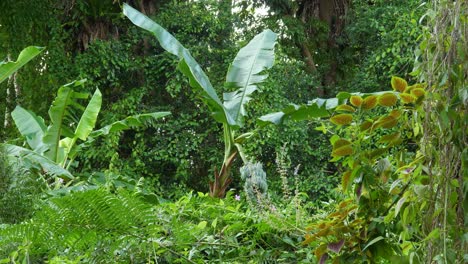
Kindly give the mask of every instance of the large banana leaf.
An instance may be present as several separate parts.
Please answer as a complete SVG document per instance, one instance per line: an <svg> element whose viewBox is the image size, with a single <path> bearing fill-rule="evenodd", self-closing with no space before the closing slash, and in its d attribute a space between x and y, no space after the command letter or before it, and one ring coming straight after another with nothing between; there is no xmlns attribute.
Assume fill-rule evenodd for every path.
<svg viewBox="0 0 468 264"><path fill-rule="evenodd" d="M42 145L42 139L46 131L46 127L44 123L44 120L33 113L19 106L17 106L11 115L20 133L26 138L27 142L31 149L36 150Z"/></svg>
<svg viewBox="0 0 468 264"><path fill-rule="evenodd" d="M100 111L102 102L102 95L98 88L96 90L84 111L83 112L74 133L68 137L64 138L59 141L59 145L60 153L55 161L63 167L65 167L69 153L71 152L77 140L80 139L84 141L87 140L88 136L93 130L97 120L97 117ZM81 108L81 105L77 104L73 104L76 108Z"/></svg>
<svg viewBox="0 0 468 264"><path fill-rule="evenodd" d="M149 124L158 119L166 116L172 114L169 112L152 112L154 113L149 113L130 116L122 120L115 122L100 129L92 131L89 135L86 141L70 149L69 157L72 159L83 149L89 147L94 140L98 137L107 135L111 133L116 133L121 131L128 130L134 128L143 126ZM68 142L64 142L65 145Z"/></svg>
<svg viewBox="0 0 468 264"><path fill-rule="evenodd" d="M13 62L14 61L8 62L0 62L0 83L2 82L12 74L27 63L28 62L39 54L45 48L41 47L39 47L31 46L26 48L22 51L18 57L17 61Z"/></svg>
<svg viewBox="0 0 468 264"><path fill-rule="evenodd" d="M183 46L172 35L159 25L146 16L124 2L123 9L124 15L128 17L132 23L140 27L153 33L158 40L161 46L167 51L176 56L180 59L179 68L183 74L189 78L190 85L199 92L200 92L204 101L208 106L212 112L214 118L219 122L224 123L235 124L235 122L225 110L221 101L217 95L215 90L204 72L196 61L191 55L189 51Z"/></svg>
<svg viewBox="0 0 468 264"><path fill-rule="evenodd" d="M49 149L45 154L47 157L55 162L59 161L64 154L60 149L60 140L67 128L63 124L66 117L69 116L69 107L73 105L74 106L78 106L74 99L83 99L87 97L87 94L78 93L73 91L71 87L81 85L83 82L83 80L79 81L76 81L65 85L59 88L57 97L52 104L49 110L50 124L43 138L43 142L47 145ZM73 136L73 133L70 134Z"/></svg>
<svg viewBox="0 0 468 264"><path fill-rule="evenodd" d="M295 121L310 120L329 116L333 109L342 104L346 104L347 100L353 95L357 95L364 98L368 96L374 95L378 96L389 92L387 91L380 91L382 92L366 93L355 93L341 92L337 94L335 98L331 98L327 99L317 98L311 101L306 104L300 105L291 104L279 112L272 113L262 116L258 119L259 123L263 126L268 124L272 124L279 125L285 120L289 118Z"/></svg>
<svg viewBox="0 0 468 264"><path fill-rule="evenodd" d="M44 156L39 154L34 151L14 145L6 144L1 145L1 146L10 160L8 162L21 162L26 168L34 166L40 166L41 170L45 172L49 175L63 178L68 179L72 179L74 178L71 173L57 164L53 161ZM10 159L16 160L14 161Z"/></svg>
<svg viewBox="0 0 468 264"><path fill-rule="evenodd" d="M169 112L152 112L154 113L149 113L130 116L122 120L117 121L98 130L93 131L89 136L91 140L97 137L102 135L106 135L110 133L114 133L133 128L142 126L155 120L166 116L172 114Z"/></svg>
<svg viewBox="0 0 468 264"><path fill-rule="evenodd" d="M272 113L262 116L258 119L260 124L264 126L268 124L273 124L278 125L284 122L288 118L289 118L295 121L310 120L329 116L331 110L337 107L342 100L337 98L325 99L318 98L312 101L307 104L299 105L291 104L279 112Z"/></svg>
<svg viewBox="0 0 468 264"><path fill-rule="evenodd" d="M76 137L82 140L86 140L88 136L94 128L97 120L97 117L100 111L102 102L102 95L98 88L95 92L82 115L80 120L75 131L75 137Z"/></svg>
<svg viewBox="0 0 468 264"><path fill-rule="evenodd" d="M272 67L274 62L274 46L276 42L276 34L269 30L265 30L249 42L249 44L240 50L229 68L226 78L225 88L234 88L239 89L233 92L224 93L223 97L224 101L224 105L230 116L234 119L235 125L241 127L243 124L243 117L246 116L244 105L251 100L250 95L258 89L257 85L265 80L269 76L263 72Z"/></svg>

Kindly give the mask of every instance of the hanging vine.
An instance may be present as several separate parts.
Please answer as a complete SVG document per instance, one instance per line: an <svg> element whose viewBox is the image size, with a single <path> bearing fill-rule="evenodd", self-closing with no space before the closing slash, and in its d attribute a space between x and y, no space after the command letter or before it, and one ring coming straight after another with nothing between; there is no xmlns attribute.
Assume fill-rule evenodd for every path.
<svg viewBox="0 0 468 264"><path fill-rule="evenodd" d="M466 234L466 195L468 191L468 173L467 169L468 159L467 115L468 95L467 83L468 73L468 1L453 1L441 0L432 2L432 7L422 19L427 19L422 41L416 53L418 60L415 66L415 74L419 76L421 82L427 82L428 92L424 107L424 134L421 144L421 150L426 158L426 164L431 195L425 199L428 209L423 219L422 226L422 233L428 235L434 230L441 230L436 240L425 240L426 263L461 263L467 260L463 252L468 252L467 242L463 238Z"/></svg>

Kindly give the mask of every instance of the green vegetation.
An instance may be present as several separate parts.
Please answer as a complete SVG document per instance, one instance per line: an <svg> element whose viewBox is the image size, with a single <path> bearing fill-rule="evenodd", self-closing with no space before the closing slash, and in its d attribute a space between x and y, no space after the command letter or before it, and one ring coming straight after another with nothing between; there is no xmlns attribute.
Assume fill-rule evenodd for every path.
<svg viewBox="0 0 468 264"><path fill-rule="evenodd" d="M162 47L169 52L177 56L180 60L178 68L189 80L190 85L201 94L202 99L209 108L215 120L223 124L223 130L225 149L223 162L219 173L215 172L214 182L210 182L210 196L224 198L227 189L232 180L230 176L231 166L238 154L247 162L242 147L242 141L252 136L252 132L239 135L235 135L235 130L243 126L246 114L245 105L251 100L251 96L257 89L257 85L263 82L266 77L262 72L273 66L274 58L274 48L276 36L272 31L266 30L257 36L243 48L239 52L229 68L224 86L228 88L238 88L233 92L223 93L224 103L219 99L207 76L190 54L175 38L153 21L128 5L124 4L124 14L135 24L153 33L157 38Z"/></svg>
<svg viewBox="0 0 468 264"><path fill-rule="evenodd" d="M464 263L468 261L467 225L468 161L467 143L468 5L465 1L333 1L215 1L109 1L6 0L0 2L0 62L0 124L0 263Z"/></svg>
<svg viewBox="0 0 468 264"><path fill-rule="evenodd" d="M88 146L99 136L105 135L140 126L153 120L169 115L169 112L159 112L137 115L128 117L123 120L115 122L100 129L93 131L102 103L102 95L98 88L85 108L77 100L87 98L88 94L74 92L72 87L82 85L85 80L81 80L60 87L56 98L49 109L49 115L51 120L50 124L47 128L42 117L36 115L19 106L18 105L11 114L16 126L21 134L26 140L31 150L26 149L19 146L4 144L3 146L9 157L15 157L22 161L26 158L32 164L40 165L44 175L45 174L57 177L63 177L71 181L74 177L67 171L73 163L78 153ZM82 144L76 145L77 140L85 141ZM82 110L82 116L77 119L80 110ZM70 123L65 124L66 120Z"/></svg>

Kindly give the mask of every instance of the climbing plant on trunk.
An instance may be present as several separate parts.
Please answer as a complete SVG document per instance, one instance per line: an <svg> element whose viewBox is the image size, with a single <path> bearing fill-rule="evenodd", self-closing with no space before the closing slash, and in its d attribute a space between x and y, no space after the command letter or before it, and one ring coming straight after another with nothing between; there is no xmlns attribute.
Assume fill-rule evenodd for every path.
<svg viewBox="0 0 468 264"><path fill-rule="evenodd" d="M424 110L420 113L425 117L424 128L424 135L420 145L422 152L426 156L425 163L428 175L428 184L432 191L420 201L426 204L426 212L420 221L423 238L438 230L437 236L433 239L425 239L421 252L423 261L427 263L463 263L467 261L468 244L466 239L467 221L467 201L466 196L468 192L468 136L467 132L468 122L468 91L467 87L468 65L468 3L464 1L450 1L442 0L432 2L432 6L423 17L426 21L420 46L415 52L418 56L415 66L414 74L428 85L427 99L424 105Z"/></svg>

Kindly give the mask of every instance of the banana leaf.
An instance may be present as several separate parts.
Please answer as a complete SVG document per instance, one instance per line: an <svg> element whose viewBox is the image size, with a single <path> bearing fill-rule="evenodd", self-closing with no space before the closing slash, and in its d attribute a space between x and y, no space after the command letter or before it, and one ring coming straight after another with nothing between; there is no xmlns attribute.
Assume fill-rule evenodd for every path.
<svg viewBox="0 0 468 264"><path fill-rule="evenodd" d="M36 150L42 145L42 139L46 131L46 127L43 119L31 112L19 106L17 106L11 114L12 118L16 125L20 133L26 138L27 142L31 149Z"/></svg>
<svg viewBox="0 0 468 264"><path fill-rule="evenodd" d="M98 88L96 90L86 108L82 115L80 120L75 131L75 137L82 140L86 140L88 136L93 130L97 121L97 117L100 111L102 102L102 95Z"/></svg>
<svg viewBox="0 0 468 264"><path fill-rule="evenodd" d="M212 114L216 121L223 123L235 124L234 120L226 111L216 92L205 73L197 62L186 48L172 35L158 24L146 16L130 6L124 2L123 7L123 14L128 17L133 24L146 30L151 32L158 40L160 44L165 50L179 58L179 68L184 75L189 78L190 86L202 94L202 98L212 112Z"/></svg>
<svg viewBox="0 0 468 264"><path fill-rule="evenodd" d="M24 65L39 54L41 53L44 48L40 47L31 46L22 50L19 56L18 57L17 61L4 62L4 61L0 62L0 83L2 82Z"/></svg>
<svg viewBox="0 0 468 264"><path fill-rule="evenodd" d="M86 141L78 145L71 149L69 154L72 159L83 149L89 147L92 143L97 137L107 135L111 133L115 133L137 127L140 127L149 124L158 119L167 116L171 114L170 112L152 112L154 113L149 113L130 116L122 120L115 122L100 129L92 131L89 135Z"/></svg>
<svg viewBox="0 0 468 264"><path fill-rule="evenodd" d="M149 113L141 114L130 116L122 120L115 122L100 129L93 131L89 136L91 140L99 136L122 131L137 127L142 126L155 120L172 114L169 112L155 112Z"/></svg>
<svg viewBox="0 0 468 264"><path fill-rule="evenodd" d="M365 93L355 93L341 92L337 94L335 98L324 99L322 98L317 98L303 105L290 104L281 111L268 114L258 118L258 123L262 126L270 124L278 125L283 123L286 119L290 119L296 121L311 120L330 116L331 112L338 106L342 104L346 104L349 98L353 95L361 96L363 98L374 95L379 96L386 93L390 93L387 91L379 91L381 92ZM396 91L391 93L398 94Z"/></svg>
<svg viewBox="0 0 468 264"><path fill-rule="evenodd" d="M342 101L337 98L325 99L318 98L312 101L307 104L300 105L292 104L289 105L281 111L265 115L258 118L258 121L261 126L264 126L270 124L280 125L288 118L295 121L310 120L318 118L326 117L330 116L330 111L337 107L340 103Z"/></svg>
<svg viewBox="0 0 468 264"><path fill-rule="evenodd" d="M14 145L6 144L2 144L1 146L5 152L10 162L14 162L14 160L21 162L23 164L27 164L40 167L42 171L51 176L63 178L69 180L74 179L73 175L68 171L60 166L56 163L48 158L35 152L31 150ZM26 166L26 168L30 168L33 166Z"/></svg>
<svg viewBox="0 0 468 264"><path fill-rule="evenodd" d="M81 85L85 80L80 80L65 85L59 88L57 97L52 104L49 110L50 124L43 138L43 142L48 146L48 150L45 154L48 158L56 162L64 158L63 149L60 149L60 145L59 143L62 136L66 135L70 137L74 136L73 132L68 131L69 129L64 124L65 118L70 116L69 107L72 106L78 107L79 105L74 101L77 99L84 99L89 96L86 94L74 92L71 87Z"/></svg>
<svg viewBox="0 0 468 264"><path fill-rule="evenodd" d="M251 99L250 95L258 89L257 85L263 82L268 76L265 71L273 66L274 60L274 46L276 42L276 34L269 30L265 30L253 39L244 47L239 51L233 62L230 66L227 74L225 88L236 88L236 91L223 94L224 106L230 116L234 119L235 124L229 124L243 127L243 118L247 115L244 107Z"/></svg>

